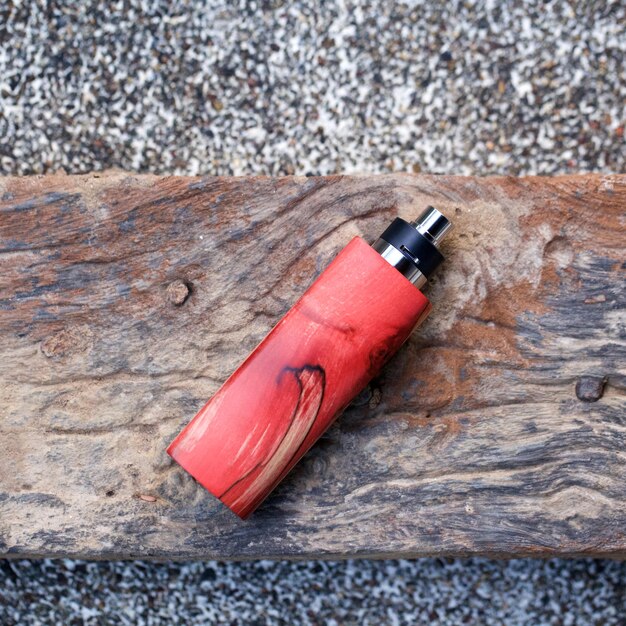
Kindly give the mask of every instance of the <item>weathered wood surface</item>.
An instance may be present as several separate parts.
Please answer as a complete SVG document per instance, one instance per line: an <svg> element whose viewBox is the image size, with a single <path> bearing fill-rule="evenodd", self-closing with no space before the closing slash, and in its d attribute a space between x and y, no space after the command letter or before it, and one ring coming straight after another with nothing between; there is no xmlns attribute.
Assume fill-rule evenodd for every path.
<svg viewBox="0 0 626 626"><path fill-rule="evenodd" d="M115 175L0 179L0 370L2 455L0 459L0 553L10 556L216 558L452 555L626 555L626 394L624 254L626 175L519 179L406 176L263 179L134 177ZM355 233L374 240L395 215L409 218L430 203L454 219L456 228L442 249L448 258L427 292L434 305L433 314L248 522L241 521L168 459L166 445Z"/></svg>

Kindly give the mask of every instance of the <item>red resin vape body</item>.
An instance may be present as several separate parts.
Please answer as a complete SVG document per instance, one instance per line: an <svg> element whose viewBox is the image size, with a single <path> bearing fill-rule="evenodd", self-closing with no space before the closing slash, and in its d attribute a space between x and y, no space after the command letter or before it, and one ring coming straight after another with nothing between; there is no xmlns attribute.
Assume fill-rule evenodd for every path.
<svg viewBox="0 0 626 626"><path fill-rule="evenodd" d="M453 225L434 208L429 207L413 224L397 217L372 246L356 236L337 256L313 284L169 446L167 453L208 490L242 518L246 518L265 498L406 340L412 331L430 312L431 304L419 289L443 259L438 244Z"/></svg>

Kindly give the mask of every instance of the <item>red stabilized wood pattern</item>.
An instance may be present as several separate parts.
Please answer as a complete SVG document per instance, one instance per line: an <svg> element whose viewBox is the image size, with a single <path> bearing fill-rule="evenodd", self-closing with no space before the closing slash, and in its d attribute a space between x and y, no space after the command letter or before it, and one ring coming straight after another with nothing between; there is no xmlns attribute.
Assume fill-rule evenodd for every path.
<svg viewBox="0 0 626 626"><path fill-rule="evenodd" d="M379 371L388 358L395 353L418 323L426 317L432 307L424 295L359 237L355 237L197 415L168 448L168 453L203 485L242 518L247 517L267 496L357 394Z"/></svg>

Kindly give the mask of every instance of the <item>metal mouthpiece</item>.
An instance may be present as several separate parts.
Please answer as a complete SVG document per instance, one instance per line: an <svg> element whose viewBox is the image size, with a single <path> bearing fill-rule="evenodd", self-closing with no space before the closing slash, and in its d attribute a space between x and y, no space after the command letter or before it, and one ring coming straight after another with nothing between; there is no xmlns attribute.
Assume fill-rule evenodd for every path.
<svg viewBox="0 0 626 626"><path fill-rule="evenodd" d="M432 206L428 206L422 214L410 224L421 234L437 247L443 238L452 230L453 224L440 212Z"/></svg>
<svg viewBox="0 0 626 626"><path fill-rule="evenodd" d="M387 262L400 272L419 289L425 284L432 273L441 263L444 259L438 248L441 241L452 229L453 225L445 216L432 206L428 206L416 220L410 223L400 218L395 219L372 246Z"/></svg>

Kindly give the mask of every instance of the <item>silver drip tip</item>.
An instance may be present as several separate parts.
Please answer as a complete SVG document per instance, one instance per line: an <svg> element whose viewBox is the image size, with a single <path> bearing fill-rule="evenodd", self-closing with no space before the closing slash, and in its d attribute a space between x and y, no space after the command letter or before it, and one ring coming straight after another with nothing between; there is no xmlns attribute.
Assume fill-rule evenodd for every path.
<svg viewBox="0 0 626 626"><path fill-rule="evenodd" d="M400 218L396 218L375 242L372 246L386 261L401 273L418 288L422 287L427 281L432 272L439 266L444 259L438 248L441 241L452 229L452 224L445 216L432 206L428 206L417 219L410 223Z"/></svg>
<svg viewBox="0 0 626 626"><path fill-rule="evenodd" d="M411 224L414 228L434 245L438 247L443 238L452 230L453 224L440 212L432 206L428 206L420 216L415 220Z"/></svg>

